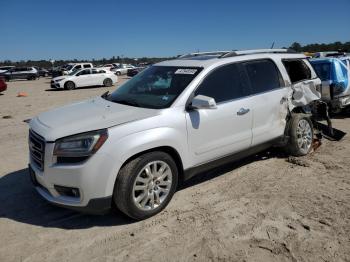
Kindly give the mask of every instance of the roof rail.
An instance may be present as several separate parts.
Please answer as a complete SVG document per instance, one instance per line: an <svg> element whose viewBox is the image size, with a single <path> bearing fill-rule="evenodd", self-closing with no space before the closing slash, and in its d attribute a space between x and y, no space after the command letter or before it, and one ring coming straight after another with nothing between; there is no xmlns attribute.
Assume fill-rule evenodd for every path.
<svg viewBox="0 0 350 262"><path fill-rule="evenodd" d="M176 59L181 59L194 57L199 56L211 56L220 57L226 54L232 52L230 51L215 51L211 52L197 52L181 55Z"/></svg>
<svg viewBox="0 0 350 262"><path fill-rule="evenodd" d="M270 53L296 53L294 50L290 49L257 49L255 50L250 50L234 51L224 54L219 58L223 58L236 56L243 55L257 54Z"/></svg>

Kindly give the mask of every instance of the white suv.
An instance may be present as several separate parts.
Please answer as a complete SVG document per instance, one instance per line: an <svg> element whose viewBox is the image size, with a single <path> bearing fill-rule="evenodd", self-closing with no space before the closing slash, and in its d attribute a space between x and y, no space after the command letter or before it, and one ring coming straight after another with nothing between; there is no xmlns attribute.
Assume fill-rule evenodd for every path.
<svg viewBox="0 0 350 262"><path fill-rule="evenodd" d="M91 68L94 66L90 63L71 63L67 64L64 68L62 72L64 76L65 75L66 75L71 73L77 70L79 70L85 68Z"/></svg>
<svg viewBox="0 0 350 262"><path fill-rule="evenodd" d="M178 182L187 179L197 173L219 164L249 155L273 145L283 143L291 154L298 156L305 155L311 150L313 130L311 105L319 100L320 95L317 90L321 82L304 55L290 53L285 50L257 50L249 51L201 53L186 55L174 60L158 63L139 73L112 93L63 107L41 114L30 121L29 141L31 178L39 194L51 203L73 209L95 213L108 211L114 202L122 212L135 219L144 219L157 213L167 206L177 188Z"/></svg>

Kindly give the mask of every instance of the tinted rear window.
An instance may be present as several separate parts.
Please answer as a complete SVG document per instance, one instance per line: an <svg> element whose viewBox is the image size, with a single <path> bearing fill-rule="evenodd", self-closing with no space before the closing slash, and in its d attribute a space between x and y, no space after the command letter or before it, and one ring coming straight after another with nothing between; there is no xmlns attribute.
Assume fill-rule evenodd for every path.
<svg viewBox="0 0 350 262"><path fill-rule="evenodd" d="M253 61L245 62L244 65L251 83L253 93L255 94L265 92L279 88L283 85L283 81L279 72L274 62L270 60L261 60L257 61Z"/></svg>
<svg viewBox="0 0 350 262"><path fill-rule="evenodd" d="M305 63L302 59L295 59L291 60L284 60L283 63L289 75L291 82L294 83L305 80L311 79L311 71L310 69Z"/></svg>

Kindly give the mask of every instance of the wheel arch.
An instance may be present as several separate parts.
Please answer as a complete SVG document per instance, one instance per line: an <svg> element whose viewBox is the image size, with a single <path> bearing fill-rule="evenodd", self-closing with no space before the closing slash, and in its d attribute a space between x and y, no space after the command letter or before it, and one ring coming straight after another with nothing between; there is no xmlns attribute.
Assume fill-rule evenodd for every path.
<svg viewBox="0 0 350 262"><path fill-rule="evenodd" d="M132 160L140 156L141 155L151 152L154 152L159 151L164 152L170 155L174 160L178 168L179 180L180 182L181 180L182 182L184 173L183 162L178 151L173 147L171 146L160 146L156 147L141 151L131 156L124 161L121 167L121 168L126 164Z"/></svg>

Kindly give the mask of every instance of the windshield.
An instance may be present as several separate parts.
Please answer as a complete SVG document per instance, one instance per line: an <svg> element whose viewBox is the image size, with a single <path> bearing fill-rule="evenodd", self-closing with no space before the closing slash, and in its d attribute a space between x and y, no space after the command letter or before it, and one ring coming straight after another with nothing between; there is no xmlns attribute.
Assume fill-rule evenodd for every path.
<svg viewBox="0 0 350 262"><path fill-rule="evenodd" d="M82 69L76 69L74 70L70 73L67 75L71 76L75 75L77 72L81 70Z"/></svg>
<svg viewBox="0 0 350 262"><path fill-rule="evenodd" d="M64 68L67 70L67 71L72 69L73 67L73 65L69 65Z"/></svg>
<svg viewBox="0 0 350 262"><path fill-rule="evenodd" d="M187 68L181 67L159 66L151 66L140 73L121 86L109 96L106 98L113 102L134 106L141 107L159 109L169 107L188 85L198 74L203 68Z"/></svg>
<svg viewBox="0 0 350 262"><path fill-rule="evenodd" d="M317 74L322 81L326 81L331 79L331 64L328 62L324 63L312 63L312 65L314 68Z"/></svg>

